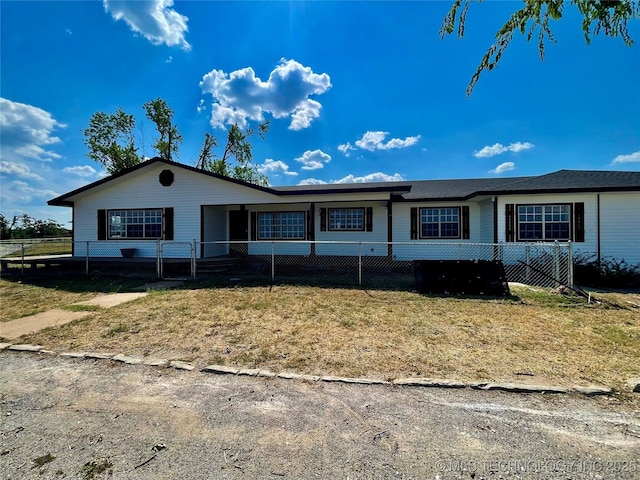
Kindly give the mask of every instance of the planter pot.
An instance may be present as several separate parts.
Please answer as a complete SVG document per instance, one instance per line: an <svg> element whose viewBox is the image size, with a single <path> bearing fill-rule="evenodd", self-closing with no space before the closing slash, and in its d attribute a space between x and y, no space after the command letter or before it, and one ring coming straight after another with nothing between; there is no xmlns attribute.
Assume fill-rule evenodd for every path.
<svg viewBox="0 0 640 480"><path fill-rule="evenodd" d="M130 258L134 257L136 253L136 249L134 248L122 248L120 249L122 257L126 258Z"/></svg>

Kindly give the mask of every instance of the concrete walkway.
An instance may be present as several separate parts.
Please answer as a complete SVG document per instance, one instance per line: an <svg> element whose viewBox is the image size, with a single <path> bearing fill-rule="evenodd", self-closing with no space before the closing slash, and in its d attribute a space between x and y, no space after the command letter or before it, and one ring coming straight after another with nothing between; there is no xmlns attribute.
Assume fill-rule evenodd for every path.
<svg viewBox="0 0 640 480"><path fill-rule="evenodd" d="M6 322L0 323L0 336L10 340L15 339L23 335L34 333L48 327L62 325L90 315L95 312L89 311L74 311L57 308L52 310L20 318ZM88 306L94 306L100 308L109 308L146 296L148 290L159 290L177 287L181 282L172 282L157 282L150 284L144 285L141 292L116 293L110 294L100 295L92 299L75 303L71 305Z"/></svg>
<svg viewBox="0 0 640 480"><path fill-rule="evenodd" d="M63 325L70 322L90 315L95 312L89 311L74 311L62 309L51 310L28 316L6 322L0 323L0 336L10 340L15 339L23 335L37 332L47 327ZM117 293L98 296L90 300L75 303L71 305L93 306L101 308L109 308L145 296L147 292L135 292L133 293Z"/></svg>

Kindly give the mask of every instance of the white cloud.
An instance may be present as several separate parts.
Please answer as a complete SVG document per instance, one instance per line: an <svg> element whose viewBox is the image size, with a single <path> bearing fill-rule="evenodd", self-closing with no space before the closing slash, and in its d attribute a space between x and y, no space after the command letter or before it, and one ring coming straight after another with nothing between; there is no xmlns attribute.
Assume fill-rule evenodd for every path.
<svg viewBox="0 0 640 480"><path fill-rule="evenodd" d="M53 135L53 131L58 128L65 128L65 125L56 121L50 113L37 107L9 100L4 98L0 98L0 130L2 138L0 145L0 154L3 160L17 162L21 159L28 158L43 161L49 161L62 156L44 147L60 143L60 138Z"/></svg>
<svg viewBox="0 0 640 480"><path fill-rule="evenodd" d="M385 150L402 148L406 148L414 145L419 141L421 137L420 135L407 137L405 139L393 138L386 142L385 141L386 137L390 132L376 131L367 131L361 139L356 141L355 144L359 148L371 151L378 150Z"/></svg>
<svg viewBox="0 0 640 480"><path fill-rule="evenodd" d="M3 160L0 160L0 173L10 175L14 175L20 178L39 180L41 181L45 179L32 172L28 166Z"/></svg>
<svg viewBox="0 0 640 480"><path fill-rule="evenodd" d="M200 100L196 108L198 113L200 113L205 110L206 110L205 102L204 99L200 99Z"/></svg>
<svg viewBox="0 0 640 480"><path fill-rule="evenodd" d="M289 171L289 167L284 161L270 159L266 159L264 163L258 166L258 172L265 174L282 174L290 176L296 176L299 174L297 172Z"/></svg>
<svg viewBox="0 0 640 480"><path fill-rule="evenodd" d="M385 174L381 172L376 172L363 176L357 177L351 174L346 176L341 179L330 182L333 183L338 184L349 183L362 183L385 182L402 181L404 180L403 176L397 173L390 175Z"/></svg>
<svg viewBox="0 0 640 480"><path fill-rule="evenodd" d="M323 168L325 164L331 162L331 156L318 149L313 151L308 150L304 152L302 156L295 159L297 161L303 163L302 170L315 170Z"/></svg>
<svg viewBox="0 0 640 480"><path fill-rule="evenodd" d="M174 57L170 56L166 59L166 63L172 63L173 59L173 58Z"/></svg>
<svg viewBox="0 0 640 480"><path fill-rule="evenodd" d="M9 185L9 191L11 199L16 203L29 203L35 198L53 198L59 196L60 194L54 191L47 189L40 189L34 188L25 182L16 180Z"/></svg>
<svg viewBox="0 0 640 480"><path fill-rule="evenodd" d="M338 150L343 153L346 157L349 157L351 152L356 150L348 141L346 144L342 144L338 145Z"/></svg>
<svg viewBox="0 0 640 480"><path fill-rule="evenodd" d="M637 151L630 154L624 155L619 155L614 158L611 164L614 165L624 163L640 162L640 151Z"/></svg>
<svg viewBox="0 0 640 480"><path fill-rule="evenodd" d="M307 179L303 180L297 184L303 186L310 185L322 185L327 183L327 182L320 180L312 178Z"/></svg>
<svg viewBox="0 0 640 480"><path fill-rule="evenodd" d="M516 142L505 146L499 143L497 143L491 146L484 146L481 150L473 152L473 155L478 158L486 158L501 154L507 152L511 152L516 153L533 148L535 146L528 142Z"/></svg>
<svg viewBox="0 0 640 480"><path fill-rule="evenodd" d="M330 77L327 73L318 74L294 60L281 59L280 62L270 74L268 81L262 81L250 66L230 73L215 69L204 75L200 84L203 93L210 93L213 97L211 123L213 128L224 128L225 124L237 123L241 128L246 125L247 120L263 121L265 112L271 114L275 118L291 118L290 130L300 130L309 127L314 119L319 117L322 106L318 101L308 98L312 95L319 95L327 91L331 86Z"/></svg>
<svg viewBox="0 0 640 480"><path fill-rule="evenodd" d="M62 170L67 173L68 173L82 177L93 177L98 175L98 173L92 166L87 165L85 166L78 166L66 167Z"/></svg>
<svg viewBox="0 0 640 480"><path fill-rule="evenodd" d="M115 20L124 20L131 30L142 35L154 45L180 46L184 50L190 50L191 46L185 39L185 35L188 30L187 23L189 18L180 14L172 8L173 0L129 1L118 0L102 0L106 12L110 13Z"/></svg>
<svg viewBox="0 0 640 480"><path fill-rule="evenodd" d="M381 172L378 172L358 177L351 174L337 180L331 180L328 184L366 183L383 182L403 181L404 177L398 173L392 175L388 175ZM298 185L320 185L327 184L327 182L313 178L309 178L301 181Z"/></svg>
<svg viewBox="0 0 640 480"><path fill-rule="evenodd" d="M510 171L515 169L515 163L513 162L504 162L496 167L495 169L489 171L489 173L496 174L501 174L505 172Z"/></svg>

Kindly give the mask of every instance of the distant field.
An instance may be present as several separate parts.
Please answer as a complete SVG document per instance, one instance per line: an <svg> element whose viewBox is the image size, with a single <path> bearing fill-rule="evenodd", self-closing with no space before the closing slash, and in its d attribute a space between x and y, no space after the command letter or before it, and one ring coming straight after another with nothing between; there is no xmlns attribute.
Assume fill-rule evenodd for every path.
<svg viewBox="0 0 640 480"><path fill-rule="evenodd" d="M72 254L72 244L71 239L67 240L45 241L37 243L32 243L32 240L24 243L24 256L30 256L53 255ZM4 243L0 245L0 255L7 258L19 258L23 255L22 246L17 241L14 243Z"/></svg>

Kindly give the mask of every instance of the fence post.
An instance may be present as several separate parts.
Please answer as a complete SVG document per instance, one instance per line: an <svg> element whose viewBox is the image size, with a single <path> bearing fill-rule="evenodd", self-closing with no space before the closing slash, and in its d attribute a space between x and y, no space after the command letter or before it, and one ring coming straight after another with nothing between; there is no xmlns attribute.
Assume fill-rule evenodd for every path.
<svg viewBox="0 0 640 480"><path fill-rule="evenodd" d="M573 256L573 252L572 243L569 241L567 245L568 250L567 255L568 280L568 285L570 288L574 288L574 275Z"/></svg>
<svg viewBox="0 0 640 480"><path fill-rule="evenodd" d="M192 280L196 280L196 252L197 246L196 239L194 239L191 254L191 274Z"/></svg>
<svg viewBox="0 0 640 480"><path fill-rule="evenodd" d="M358 259L358 285L361 286L362 284L362 244L360 241L358 244L359 248Z"/></svg>
<svg viewBox="0 0 640 480"><path fill-rule="evenodd" d="M554 243L554 268L555 278L557 283L560 284L560 246L557 240Z"/></svg>
<svg viewBox="0 0 640 480"><path fill-rule="evenodd" d="M157 239L156 250L156 273L157 279L161 279L162 275L161 248L161 241Z"/></svg>
<svg viewBox="0 0 640 480"><path fill-rule="evenodd" d="M24 275L25 255L25 246L24 242L21 242L21 275Z"/></svg>
<svg viewBox="0 0 640 480"><path fill-rule="evenodd" d="M271 279L272 283L275 283L275 243L273 240L271 243L271 258L272 256L271 263Z"/></svg>
<svg viewBox="0 0 640 480"><path fill-rule="evenodd" d="M85 276L89 277L89 262L90 246L90 242L86 240L85 259Z"/></svg>

